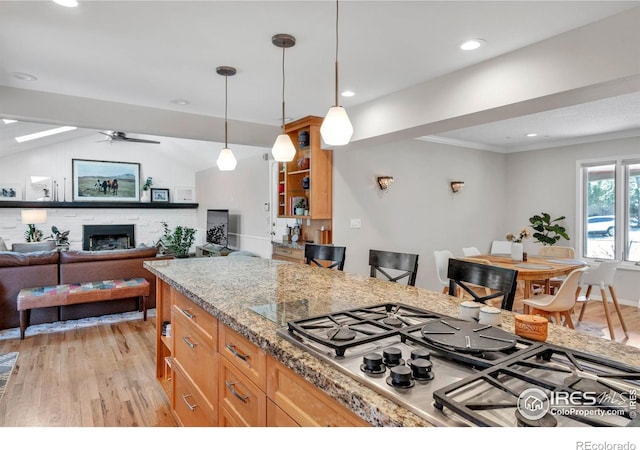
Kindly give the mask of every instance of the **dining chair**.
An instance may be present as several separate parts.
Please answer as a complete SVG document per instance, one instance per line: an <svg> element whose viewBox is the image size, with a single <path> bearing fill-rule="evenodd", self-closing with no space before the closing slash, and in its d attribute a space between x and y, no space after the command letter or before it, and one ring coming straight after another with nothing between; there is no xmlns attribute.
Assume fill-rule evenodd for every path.
<svg viewBox="0 0 640 450"><path fill-rule="evenodd" d="M415 286L418 267L418 261L419 255L415 254L391 252L389 251L374 250L370 249L369 254L370 276L377 279L378 273L383 275L388 281L395 282L406 277L407 285L411 286ZM396 275L388 273L385 269L390 269L396 271L401 271L401 273Z"/></svg>
<svg viewBox="0 0 640 450"><path fill-rule="evenodd" d="M332 269L334 268L340 271L342 271L344 267L346 252L346 247L342 246L307 244L305 246L305 262L309 265L315 265L319 267Z"/></svg>
<svg viewBox="0 0 640 450"><path fill-rule="evenodd" d="M481 253L478 248L474 247L465 247L461 250L463 250L463 255L466 257L471 257L476 256L481 254Z"/></svg>
<svg viewBox="0 0 640 450"><path fill-rule="evenodd" d="M490 251L491 254L509 254L510 256L512 242L510 241L506 241L494 240L492 243Z"/></svg>
<svg viewBox="0 0 640 450"><path fill-rule="evenodd" d="M447 272L448 268L449 260L455 258L452 252L448 250L444 250L440 251L434 251L434 256L436 267L436 271L439 282L443 285L442 293L445 294L449 293L449 280L447 276Z"/></svg>
<svg viewBox="0 0 640 450"><path fill-rule="evenodd" d="M574 327L571 317L571 313L576 304L576 300L580 278L587 269L586 267L582 267L571 272L564 281L555 295L542 295L532 298L522 300L525 308L525 314L541 315L549 318L553 317L557 325L565 325L573 329ZM564 317L564 324L562 319Z"/></svg>
<svg viewBox="0 0 640 450"><path fill-rule="evenodd" d="M575 259L575 251L572 247L564 246L543 246L538 251L538 256L566 259ZM549 286L553 294L562 284L566 278L566 276L554 277L549 279ZM546 285L546 280L537 280L532 282L532 293L544 293Z"/></svg>
<svg viewBox="0 0 640 450"><path fill-rule="evenodd" d="M459 288L473 297L473 301L483 303L498 298L502 297L500 308L511 311L513 307L517 283L517 271L486 264L459 259L450 259L448 264L447 277L449 280L449 295L456 295ZM491 290L491 294L483 296L477 293L476 287L484 287Z"/></svg>
<svg viewBox="0 0 640 450"><path fill-rule="evenodd" d="M608 300L606 292L607 287L611 295L612 301L625 335L628 337L628 332L618 303L613 284L617 268L621 262L617 261L601 261L598 266L583 273L579 281L579 289L587 288L586 292L584 296L578 296L577 302L582 304L578 318L578 322L582 321L587 304L592 301L590 297L593 286L598 286L600 289L605 316L612 341L615 337L609 309Z"/></svg>

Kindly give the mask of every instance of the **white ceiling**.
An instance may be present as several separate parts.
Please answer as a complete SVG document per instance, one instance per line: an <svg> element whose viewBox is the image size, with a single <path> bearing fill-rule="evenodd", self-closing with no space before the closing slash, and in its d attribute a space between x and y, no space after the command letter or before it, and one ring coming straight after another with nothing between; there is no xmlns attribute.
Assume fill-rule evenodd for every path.
<svg viewBox="0 0 640 450"><path fill-rule="evenodd" d="M137 1L81 1L78 8L68 9L47 1L0 1L0 86L73 96L216 117L224 117L224 79L214 72L218 65L236 66L238 74L229 79L229 119L275 126L280 122L282 50L271 45L271 37L278 32L295 35L298 44L286 51L286 115L295 118L310 115L323 116L333 101L335 1ZM340 87L356 91L356 96L340 100L347 109L400 90L507 53L579 27L639 6L639 1L372 1L341 1L340 6ZM640 128L640 97L638 93L441 134L436 139L497 151L509 151L539 148L559 139L574 139ZM11 140L21 127L35 128L35 125L0 124L0 155L72 137L73 133L17 145ZM457 44L470 37L484 38L488 44L474 52L461 52ZM20 80L13 75L16 71L36 75L37 81ZM534 144L522 136L534 131L543 136ZM181 106L170 102L175 99L189 99L190 105Z"/></svg>

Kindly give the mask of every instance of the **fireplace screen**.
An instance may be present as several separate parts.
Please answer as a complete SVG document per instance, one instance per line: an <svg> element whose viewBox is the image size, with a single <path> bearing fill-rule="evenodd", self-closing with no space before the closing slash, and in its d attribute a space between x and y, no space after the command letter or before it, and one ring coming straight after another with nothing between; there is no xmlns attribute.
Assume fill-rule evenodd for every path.
<svg viewBox="0 0 640 450"><path fill-rule="evenodd" d="M111 250L135 248L134 233L134 225L85 225L83 228L83 250L97 251L104 250Z"/></svg>

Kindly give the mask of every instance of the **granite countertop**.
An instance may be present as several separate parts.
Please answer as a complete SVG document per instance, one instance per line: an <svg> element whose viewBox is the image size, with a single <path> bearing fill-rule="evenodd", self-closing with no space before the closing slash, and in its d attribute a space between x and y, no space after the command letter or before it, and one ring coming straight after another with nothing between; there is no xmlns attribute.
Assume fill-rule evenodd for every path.
<svg viewBox="0 0 640 450"><path fill-rule="evenodd" d="M205 258L146 261L144 267L204 308L220 321L235 330L374 426L432 426L427 421L378 394L306 352L276 335L276 330L290 320L361 306L369 306L387 302L400 302L457 318L459 299L431 291L353 274L303 265L259 258L238 257L234 258ZM640 349L635 348L565 328L550 325L547 342L579 350L640 367ZM503 311L503 329L510 332L514 330L514 314ZM270 312L274 321L266 319L252 309Z"/></svg>
<svg viewBox="0 0 640 450"><path fill-rule="evenodd" d="M272 244L283 247L295 249L299 249L304 250L306 242L304 241L300 242L288 242L276 241L272 241Z"/></svg>

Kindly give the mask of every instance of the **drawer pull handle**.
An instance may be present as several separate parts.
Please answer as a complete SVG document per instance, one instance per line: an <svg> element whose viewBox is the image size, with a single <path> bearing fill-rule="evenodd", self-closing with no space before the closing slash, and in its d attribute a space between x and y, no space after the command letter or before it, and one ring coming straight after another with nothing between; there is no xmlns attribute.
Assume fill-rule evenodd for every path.
<svg viewBox="0 0 640 450"><path fill-rule="evenodd" d="M233 353L233 355L243 360L243 361L247 361L248 360L250 356L248 355L244 355L240 353L235 349L235 345L226 343L225 346L229 351Z"/></svg>
<svg viewBox="0 0 640 450"><path fill-rule="evenodd" d="M198 405L194 403L193 405L190 404L187 399L189 397L191 397L191 394L182 394L182 398L184 402L191 411L193 412L197 406Z"/></svg>
<svg viewBox="0 0 640 450"><path fill-rule="evenodd" d="M188 312L188 310L184 308L181 308L182 313L188 318L190 319L194 319L194 315Z"/></svg>
<svg viewBox="0 0 640 450"><path fill-rule="evenodd" d="M182 338L185 343L191 348L195 348L196 344L192 342L191 341L187 336L183 336Z"/></svg>
<svg viewBox="0 0 640 450"><path fill-rule="evenodd" d="M226 380L225 379L225 383L228 389L233 395L239 399L244 403L248 403L247 399L248 400L249 396L244 396L240 394L235 390L234 386L237 382L230 382Z"/></svg>

